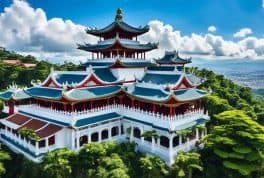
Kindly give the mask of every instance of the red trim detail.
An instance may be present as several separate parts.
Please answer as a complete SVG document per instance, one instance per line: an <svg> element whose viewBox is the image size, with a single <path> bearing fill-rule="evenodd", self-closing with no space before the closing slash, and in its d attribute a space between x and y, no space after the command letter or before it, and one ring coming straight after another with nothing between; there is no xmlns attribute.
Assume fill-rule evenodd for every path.
<svg viewBox="0 0 264 178"><path fill-rule="evenodd" d="M173 87L173 91L174 90L180 89L180 87L183 83L186 87L187 88L193 88L194 86L190 83L186 77L187 76L184 76L179 84Z"/></svg>
<svg viewBox="0 0 264 178"><path fill-rule="evenodd" d="M41 86L47 87L51 87L49 85L52 83L55 87L56 88L63 88L59 86L58 86L54 80L53 82L53 80L50 76L49 79Z"/></svg>

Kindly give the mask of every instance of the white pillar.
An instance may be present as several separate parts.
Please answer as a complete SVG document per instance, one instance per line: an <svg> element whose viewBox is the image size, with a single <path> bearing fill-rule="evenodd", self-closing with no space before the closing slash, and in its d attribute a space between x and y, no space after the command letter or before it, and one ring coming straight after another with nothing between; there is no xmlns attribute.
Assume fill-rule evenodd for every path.
<svg viewBox="0 0 264 178"><path fill-rule="evenodd" d="M179 145L182 145L182 135L179 135Z"/></svg>
<svg viewBox="0 0 264 178"><path fill-rule="evenodd" d="M101 134L102 134L102 130L101 129L98 133L98 142L100 143L102 139Z"/></svg>
<svg viewBox="0 0 264 178"><path fill-rule="evenodd" d="M187 145L188 151L190 148L190 140L188 136L187 138Z"/></svg>
<svg viewBox="0 0 264 178"><path fill-rule="evenodd" d="M80 133L81 132L77 131L76 136L77 150L79 150L80 146Z"/></svg>
<svg viewBox="0 0 264 178"><path fill-rule="evenodd" d="M118 131L120 137L122 135L121 132L121 121L118 127Z"/></svg>
<svg viewBox="0 0 264 178"><path fill-rule="evenodd" d="M75 148L75 135L74 137L75 134L73 129L72 128L71 137L71 149L74 150Z"/></svg>
<svg viewBox="0 0 264 178"><path fill-rule="evenodd" d="M49 147L48 142L48 138L45 138L45 150L48 151Z"/></svg>
<svg viewBox="0 0 264 178"><path fill-rule="evenodd" d="M169 148L171 152L173 148L173 137L171 135L169 138Z"/></svg>
<svg viewBox="0 0 264 178"><path fill-rule="evenodd" d="M152 146L151 144L152 147L151 148L153 152L155 148L155 140L153 136L152 138Z"/></svg>
<svg viewBox="0 0 264 178"><path fill-rule="evenodd" d="M196 140L199 140L199 130L200 129L196 128Z"/></svg>
<svg viewBox="0 0 264 178"><path fill-rule="evenodd" d="M144 137L141 137L141 143L144 144ZM141 130L141 134L144 132L142 127Z"/></svg>
<svg viewBox="0 0 264 178"><path fill-rule="evenodd" d="M132 142L133 134L133 130L134 130L132 126L131 127L130 138L130 142Z"/></svg>
<svg viewBox="0 0 264 178"><path fill-rule="evenodd" d="M89 131L88 136L88 143L91 143L91 133Z"/></svg>
<svg viewBox="0 0 264 178"><path fill-rule="evenodd" d="M35 143L35 154L38 155L39 153L39 142L37 140Z"/></svg>

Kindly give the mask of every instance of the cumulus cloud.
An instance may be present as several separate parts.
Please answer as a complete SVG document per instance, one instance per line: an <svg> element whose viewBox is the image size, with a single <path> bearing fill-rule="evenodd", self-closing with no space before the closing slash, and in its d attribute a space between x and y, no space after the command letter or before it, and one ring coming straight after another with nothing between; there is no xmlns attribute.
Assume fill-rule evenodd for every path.
<svg viewBox="0 0 264 178"><path fill-rule="evenodd" d="M251 29L249 28L243 28L241 29L237 32L232 35L236 38L242 38L247 36L248 35L253 33Z"/></svg>
<svg viewBox="0 0 264 178"><path fill-rule="evenodd" d="M179 50L181 53L192 56L195 55L200 55L214 57L222 56L225 57L264 57L264 38L249 37L237 42L226 40L221 36L208 33L209 34L202 35L194 33L190 35L182 36L180 31L174 30L173 27L158 20L149 21L150 31L144 35L139 39L145 42L153 41L155 42L159 42L159 50L154 51L149 53L148 57L159 57L163 55L165 50Z"/></svg>
<svg viewBox="0 0 264 178"><path fill-rule="evenodd" d="M76 43L91 42L96 42L97 38L90 36L85 33L85 27L80 25L75 24L70 20L64 20L60 18L53 18L48 20L45 13L41 8L33 9L28 3L24 1L14 0L11 6L5 8L3 13L0 14L0 34L5 34L0 36L0 46L4 46L8 49L31 54L34 54L45 58L45 53L47 57L66 57L87 56L87 53L81 51L76 49Z"/></svg>
<svg viewBox="0 0 264 178"><path fill-rule="evenodd" d="M0 34L5 34L0 36L0 46L3 46L10 50L17 51L24 54L31 54L41 59L49 59L50 62L61 62L68 60L84 61L89 57L89 53L81 51L76 49L76 43L82 43L86 42L91 43L96 43L98 38L86 34L84 26L73 23L71 20L65 20L58 18L47 19L45 12L41 8L34 9L25 1L14 0L12 5L4 9L4 12L0 14ZM157 58L162 56L165 50L178 50L183 54L187 56L193 56L198 55L214 57L220 56L233 57L264 57L264 38L248 37L245 36L253 32L250 30L240 30L236 36L245 37L239 41L234 41L226 40L221 36L210 33L201 35L199 34L193 33L189 35L182 35L180 31L174 29L171 25L165 24L158 20L153 20L148 23L150 27L150 31L138 38L143 42L141 43L155 42L159 42L159 49L151 51L147 55L151 58ZM208 31L211 32L218 30L213 26L208 27Z"/></svg>
<svg viewBox="0 0 264 178"><path fill-rule="evenodd" d="M209 26L208 28L208 32L216 32L217 28L214 26Z"/></svg>

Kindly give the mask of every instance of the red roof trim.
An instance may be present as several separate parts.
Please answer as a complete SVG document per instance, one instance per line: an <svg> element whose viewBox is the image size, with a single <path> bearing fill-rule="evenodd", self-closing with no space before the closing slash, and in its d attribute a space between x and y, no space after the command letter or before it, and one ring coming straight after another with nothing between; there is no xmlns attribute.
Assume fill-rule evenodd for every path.
<svg viewBox="0 0 264 178"><path fill-rule="evenodd" d="M37 132L37 135L41 138L49 137L49 136L53 135L62 129L62 127L52 124L50 124L48 125L42 129Z"/></svg>

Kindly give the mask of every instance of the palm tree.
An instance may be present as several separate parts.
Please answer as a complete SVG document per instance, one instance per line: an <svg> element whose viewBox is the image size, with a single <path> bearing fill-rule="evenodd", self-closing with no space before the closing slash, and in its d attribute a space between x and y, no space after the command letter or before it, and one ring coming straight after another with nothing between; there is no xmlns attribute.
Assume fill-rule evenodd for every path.
<svg viewBox="0 0 264 178"><path fill-rule="evenodd" d="M187 177L188 174L188 178L192 178L192 174L194 169L201 171L203 170L202 163L200 159L200 154L195 152L185 152L182 151L178 152L175 162L172 167L173 172L176 172L177 177Z"/></svg>
<svg viewBox="0 0 264 178"><path fill-rule="evenodd" d="M2 161L6 160L10 160L11 159L9 154L5 152L1 151L0 152L0 175L4 173L5 173L6 170L5 169Z"/></svg>

